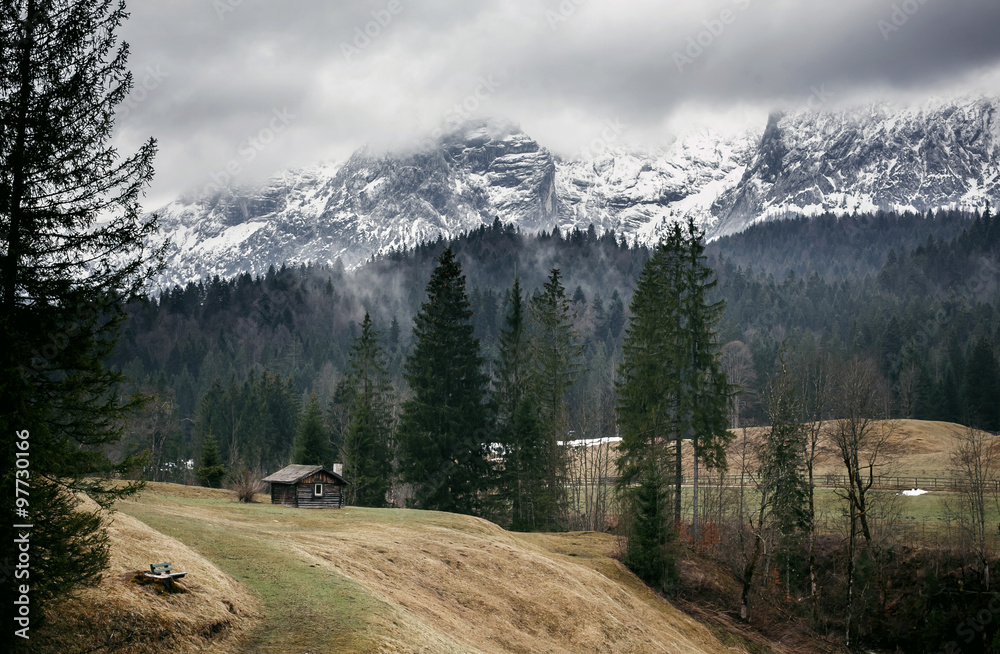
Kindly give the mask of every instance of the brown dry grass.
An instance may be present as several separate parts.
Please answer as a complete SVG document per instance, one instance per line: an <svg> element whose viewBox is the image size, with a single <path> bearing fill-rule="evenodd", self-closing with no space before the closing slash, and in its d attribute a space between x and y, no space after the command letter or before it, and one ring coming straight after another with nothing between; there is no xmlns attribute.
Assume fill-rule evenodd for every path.
<svg viewBox="0 0 1000 654"><path fill-rule="evenodd" d="M745 651L724 645L706 628L653 593L611 557L616 542L613 536L594 533L548 534L513 534L485 521L451 514L393 509L304 510L266 505L240 505L217 495L214 499L184 487L154 484L140 501L123 505L123 510L185 540L262 593L266 618L253 652L307 652L311 651L460 653L487 652L666 652L702 654ZM281 608L320 591L329 593L322 602L338 608L321 622ZM267 559L267 565L251 566L249 553ZM271 584L270 576L285 577L284 584Z"/></svg>
<svg viewBox="0 0 1000 654"><path fill-rule="evenodd" d="M960 437L967 428L955 423L904 419L896 421L895 432L890 442L898 448L898 456L892 468L892 476L930 478L952 476L950 469L950 457ZM816 475L844 475L842 463L835 456L828 438L823 437L820 442L821 451L817 458ZM739 460L740 432L734 431L735 437L727 451L730 474L738 474L737 468ZM684 475L692 474L693 451L688 441L683 445ZM615 462L617 444L593 446L611 448L610 474L616 474ZM757 434L765 428L756 427L746 430L752 434ZM829 428L832 422L825 422L824 429Z"/></svg>
<svg viewBox="0 0 1000 654"><path fill-rule="evenodd" d="M110 567L98 586L83 590L75 596L52 606L43 629L33 637L33 650L40 653L69 654L94 651L126 654L167 651L181 653L203 652L223 654L242 652L252 631L261 619L259 601L242 585L221 572L218 568L189 547L152 529L137 519L116 512L108 529L111 547ZM149 563L173 561L175 571L187 572L188 576L175 583L179 592L164 593L161 584L149 582L141 573L149 570ZM97 506L89 501L85 508L92 510Z"/></svg>
<svg viewBox="0 0 1000 654"><path fill-rule="evenodd" d="M949 477L953 474L949 469L951 465L950 457L960 438L967 428L956 423L912 420L898 420L892 441L899 449L899 457L895 467L900 477ZM832 457L824 457L819 467L821 473L841 474L842 465Z"/></svg>

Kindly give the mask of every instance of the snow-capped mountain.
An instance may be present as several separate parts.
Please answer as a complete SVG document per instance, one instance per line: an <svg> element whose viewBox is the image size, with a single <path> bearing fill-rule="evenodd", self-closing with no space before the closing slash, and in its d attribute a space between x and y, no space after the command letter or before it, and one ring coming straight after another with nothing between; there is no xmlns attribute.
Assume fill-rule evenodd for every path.
<svg viewBox="0 0 1000 654"><path fill-rule="evenodd" d="M922 211L945 206L979 206L1000 196L1000 100L975 99L909 108L875 105L853 110L775 114L758 131L734 132L698 131L683 135L668 146L642 150L612 145L600 153L561 159L511 123L472 122L438 139L404 152L378 152L362 147L345 162L280 173L261 186L227 189L210 195L176 201L158 211L162 230L172 243L161 284L181 283L208 275L228 276L244 271L261 274L272 264L341 260L350 267L377 253L444 236L448 238L498 218L528 231L595 227L600 232L611 230L643 243L655 243L666 226L692 216L711 238L740 231L756 221L799 213L870 211L878 208Z"/></svg>
<svg viewBox="0 0 1000 654"><path fill-rule="evenodd" d="M820 113L804 110L792 113L771 115L755 154L741 180L718 198L711 211L719 220L712 230L715 235L739 232L753 222L788 215L816 215L828 211L844 213L886 210L922 212L943 207L980 208L1000 197L1000 99L977 98L957 101L936 100L921 107L901 107L883 103L856 110Z"/></svg>

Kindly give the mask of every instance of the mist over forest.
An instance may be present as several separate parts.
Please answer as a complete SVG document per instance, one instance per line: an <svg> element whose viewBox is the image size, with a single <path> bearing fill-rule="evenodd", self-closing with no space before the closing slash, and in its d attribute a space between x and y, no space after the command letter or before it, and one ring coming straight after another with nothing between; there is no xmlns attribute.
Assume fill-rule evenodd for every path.
<svg viewBox="0 0 1000 654"><path fill-rule="evenodd" d="M241 387L251 375L283 378L299 402L316 392L331 420L330 404L365 312L369 312L386 348L394 385L405 395L402 365L411 348L412 318L426 300L424 289L436 259L446 247L452 247L465 275L474 328L489 369L497 355L497 338L508 310L510 285L517 276L529 296L540 288L552 268L560 269L583 350L585 374L570 391L570 416L589 401L589 395L613 379L635 283L651 250L630 245L611 233L584 232L524 234L498 221L449 242L442 240L377 258L350 272L338 266L283 267L258 278L210 279L162 291L159 297L132 306L114 359L138 385L170 399L169 436L164 442L159 466L198 458L201 446L198 426L202 400L214 385ZM998 220L955 211L924 215L888 213L769 222L708 244L706 252L719 280L713 294L726 302L719 341L745 343L756 387L774 373L780 346L803 352L821 347L843 361L859 355L873 358L894 390L896 416L961 422L967 410L961 393L975 342L998 338ZM278 466L291 448L291 432L273 449L277 459L254 461L264 471ZM747 419L763 425L767 417L760 403L749 403Z"/></svg>

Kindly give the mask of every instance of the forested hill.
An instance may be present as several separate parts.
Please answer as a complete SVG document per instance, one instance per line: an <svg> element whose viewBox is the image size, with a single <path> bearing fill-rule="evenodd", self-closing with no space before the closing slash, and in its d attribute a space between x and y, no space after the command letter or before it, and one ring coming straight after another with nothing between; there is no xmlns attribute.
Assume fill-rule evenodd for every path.
<svg viewBox="0 0 1000 654"><path fill-rule="evenodd" d="M207 280L165 290L158 299L132 306L116 354L116 361L134 381L170 400L162 418L173 430L163 454L170 460L195 457L200 450L197 424L204 397L256 407L276 384L290 404L280 412L295 412L303 397L314 391L326 407L343 372L360 319L369 311L387 346L390 370L405 393L400 373L410 342L411 319L424 299L424 290L437 256L450 244L466 274L475 327L488 362L495 355L497 333L506 313L506 294L516 275L529 294L540 287L551 268L559 268L576 313L576 327L584 346L586 373L571 392L571 407L613 406L611 382L632 290L649 250L629 246L610 233L599 237L591 230L529 236L496 222L447 243L441 240L374 260L350 273L339 267L302 266L269 271L265 276ZM932 217L886 214L766 223L709 245L709 259L720 279L716 292L727 303L720 339L751 374L747 399L773 369L782 342L803 353L823 348L839 359L859 355L875 358L896 394L899 415L962 421L978 375L998 367L996 343L1000 343L1000 218L943 212ZM287 446L276 441L270 449L280 459ZM751 406L750 414L762 421L764 412ZM330 405L327 419L336 422L334 406Z"/></svg>
<svg viewBox="0 0 1000 654"><path fill-rule="evenodd" d="M829 280L878 272L884 264L890 249L910 252L933 236L935 240L951 240L967 228L972 217L960 212L928 213L922 217L911 214L881 213L840 216L829 214L813 217L796 217L779 221L761 222L739 234L723 237L708 244L708 255L720 255L735 265L783 278L790 272L807 275L814 273Z"/></svg>
<svg viewBox="0 0 1000 654"><path fill-rule="evenodd" d="M232 397L232 385L242 388L251 371L265 371L291 385L300 396L315 391L326 403L346 366L357 325L369 311L387 346L390 370L399 385L402 361L409 348L412 318L425 298L425 288L437 257L450 244L465 271L476 331L487 359L493 357L497 332L506 312L506 292L517 275L528 292L540 287L552 267L561 269L568 292L576 299L577 327L587 345L588 361L601 356L606 363L594 363L596 369L605 369L620 340L632 287L648 255L647 249L628 247L611 233L598 238L593 231L527 236L497 222L449 242L441 240L402 252L392 253L348 273L340 267L313 266L283 267L256 279L246 274L227 280L216 278L163 291L158 298L132 306L116 351L116 362L139 385L171 398L171 413L185 433L184 442L193 447L192 432L202 399L219 379Z"/></svg>

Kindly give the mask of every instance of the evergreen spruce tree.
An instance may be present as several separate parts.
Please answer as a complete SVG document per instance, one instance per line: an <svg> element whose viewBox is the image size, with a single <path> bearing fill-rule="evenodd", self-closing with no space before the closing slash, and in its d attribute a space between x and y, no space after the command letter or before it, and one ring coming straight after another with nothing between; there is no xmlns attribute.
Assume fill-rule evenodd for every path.
<svg viewBox="0 0 1000 654"><path fill-rule="evenodd" d="M31 524L31 630L40 627L48 601L98 579L108 560L107 542L100 513L81 511L76 492L84 492L104 509L139 490L139 483L107 483L108 475L129 475L142 461L108 459L109 447L121 439L125 417L141 403L141 397L121 395L122 374L108 367L128 302L143 295L145 283L160 266L163 249L150 249L146 242L156 231L156 219L143 217L139 201L152 176L155 142L150 140L134 155L122 158L111 144L116 108L129 94L132 81L126 65L127 48L114 34L127 15L123 5L110 2L71 2L67 0L12 0L0 10L0 330L0 429L5 462L2 474L3 495L14 503L16 478L15 447L26 447L30 461L30 502L13 522ZM14 570L13 538L9 520L3 532L2 569ZM5 597L9 597L14 575L2 575Z"/></svg>
<svg viewBox="0 0 1000 654"><path fill-rule="evenodd" d="M697 542L699 535L699 464L704 461L709 468L726 468L725 449L732 437L728 429L727 407L731 390L721 364L721 347L718 337L718 328L724 309L723 301L714 301L710 296L717 284L714 272L707 264L702 233L696 228L693 219L688 219L686 234L676 224L674 242L681 244L678 253L684 257L679 284L675 287L681 310L681 331L678 338L684 345L678 373L681 384L681 416L686 421L685 434L691 439L693 450L692 534ZM678 478L675 499L675 513L680 495Z"/></svg>
<svg viewBox="0 0 1000 654"><path fill-rule="evenodd" d="M519 279L515 279L508 302L510 308L499 336L499 357L494 366L495 373L493 400L497 439L503 448L503 459L498 472L499 517L513 530L528 531L538 528L538 507L544 505L545 469L546 439L538 418L538 411L529 388L528 328Z"/></svg>
<svg viewBox="0 0 1000 654"><path fill-rule="evenodd" d="M473 335L472 314L460 265L449 247L440 256L427 287L427 298L414 320L414 345L405 365L405 377L413 394L403 403L398 433L399 459L402 480L413 485L412 507L478 514L483 508L488 480L486 395L487 377L483 371L478 341Z"/></svg>
<svg viewBox="0 0 1000 654"><path fill-rule="evenodd" d="M305 406L293 444L291 457L294 464L330 466L333 456L330 439L324 427L321 409L315 393L313 393Z"/></svg>
<svg viewBox="0 0 1000 654"><path fill-rule="evenodd" d="M806 432L801 420L802 412L794 381L781 356L780 371L774 380L770 383L765 395L770 426L766 433L759 456L759 491L769 496L771 518L778 535L778 553L786 565L798 540L809 527L810 515L808 510L810 489L806 480Z"/></svg>
<svg viewBox="0 0 1000 654"><path fill-rule="evenodd" d="M350 484L347 490L349 501L358 506L385 507L391 483L393 454L392 449L392 413L393 393L386 368L384 350L367 311L361 327L361 332L352 349L348 379L352 387L349 424L344 444L344 475Z"/></svg>
<svg viewBox="0 0 1000 654"><path fill-rule="evenodd" d="M668 589L678 581L673 548L676 540L676 533L670 524L671 510L669 505L670 489L653 456L640 463L635 487L628 491L628 512L626 516L627 534L627 544L623 563L646 583L658 589Z"/></svg>
<svg viewBox="0 0 1000 654"><path fill-rule="evenodd" d="M670 262L662 247L644 264L631 305L631 314L622 348L622 359L616 384L620 435L617 464L619 492L623 498L624 523L626 527L625 563L649 583L658 583L672 560L667 544L674 538L676 518L669 513L670 487L668 483L670 459L666 441L678 439L679 429L678 379L673 373L679 356L673 336L679 328L678 308L670 304L675 297L665 291L669 277L666 267Z"/></svg>
<svg viewBox="0 0 1000 654"><path fill-rule="evenodd" d="M655 455L659 472L665 475L666 465L659 443L670 440L674 442L674 522L681 521L682 440L691 439L697 460L717 468L725 465L725 446L729 438L726 409L729 387L722 369L716 332L722 309L721 303L713 303L708 296L715 283L711 269L706 266L701 235L690 221L686 232L676 223L644 266L631 307L632 313L623 347L623 360L619 370L619 418L622 429L619 466L622 483L638 480L645 459ZM697 507L695 503L694 523L696 536Z"/></svg>
<svg viewBox="0 0 1000 654"><path fill-rule="evenodd" d="M541 293L534 295L531 301L532 333L529 344L532 384L540 422L546 437L544 493L536 495L536 517L542 530L553 531L565 528L568 507L566 489L567 446L559 444L566 441L569 430L566 395L583 371L580 362L583 348L573 325L574 313L561 282L561 275L559 269L552 269Z"/></svg>
<svg viewBox="0 0 1000 654"><path fill-rule="evenodd" d="M197 471L197 475L200 482L203 486L214 488L220 488L222 481L226 474L226 467L222 464L216 439L213 435L208 435L204 442L201 459L201 465Z"/></svg>

